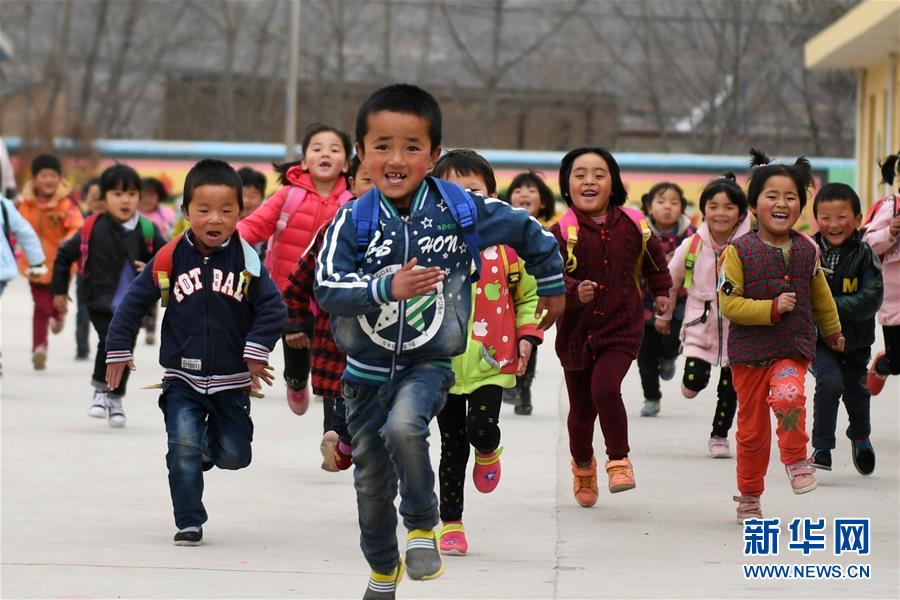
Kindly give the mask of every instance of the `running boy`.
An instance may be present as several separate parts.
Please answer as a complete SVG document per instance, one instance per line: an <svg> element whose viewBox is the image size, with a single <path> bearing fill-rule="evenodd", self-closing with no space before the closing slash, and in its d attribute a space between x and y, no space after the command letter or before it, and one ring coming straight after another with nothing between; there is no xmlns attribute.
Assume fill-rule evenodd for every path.
<svg viewBox="0 0 900 600"><path fill-rule="evenodd" d="M376 188L352 204L339 209L326 235L316 274L316 298L322 308L331 315L336 340L349 357L343 380L352 443L362 550L372 570L365 598L392 598L404 567L397 548L395 495L402 490L400 512L408 530L406 564L411 579L437 578L444 570L433 528L439 522L433 472L428 453L429 424L442 407L454 379L449 358L464 352L471 301L472 256L485 246L508 242L523 257L538 283L538 313L548 310L540 325L550 327L563 310L562 262L554 240L537 221L501 201L468 194L454 184L424 177L440 155L441 111L435 99L423 89L408 85L392 85L374 92L361 106L356 121L357 150Z"/></svg>
<svg viewBox="0 0 900 600"><path fill-rule="evenodd" d="M205 159L197 163L186 175L182 209L191 229L165 246L133 282L114 315L107 339L107 384L114 392L122 381L125 368L134 369L131 347L143 316L161 297L168 308L164 314L161 336L160 363L165 369L163 389L159 404L164 416L168 438L167 466L177 532L174 538L175 545L200 545L207 514L202 502L203 472L213 467L235 470L250 464L253 426L250 416L249 387L258 387L260 379L271 385L274 376L267 357L278 339L287 317L279 292L255 252L235 231L242 206L242 183L236 172L224 161Z"/></svg>

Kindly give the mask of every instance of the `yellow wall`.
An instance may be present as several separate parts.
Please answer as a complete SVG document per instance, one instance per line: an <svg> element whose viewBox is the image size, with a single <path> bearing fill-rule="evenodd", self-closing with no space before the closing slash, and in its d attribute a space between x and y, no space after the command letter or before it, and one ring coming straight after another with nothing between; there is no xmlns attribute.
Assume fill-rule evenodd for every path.
<svg viewBox="0 0 900 600"><path fill-rule="evenodd" d="M893 65L887 56L883 61L859 71L861 79L859 87L858 110L859 137L857 141L858 155L858 192L864 203L870 203L890 192L887 186L880 185L881 173L877 163L887 156L900 150L900 65L895 58ZM893 111L891 131L887 132L887 116L888 88L890 83L889 70L892 66L894 71ZM886 138L889 134L890 143L886 145Z"/></svg>

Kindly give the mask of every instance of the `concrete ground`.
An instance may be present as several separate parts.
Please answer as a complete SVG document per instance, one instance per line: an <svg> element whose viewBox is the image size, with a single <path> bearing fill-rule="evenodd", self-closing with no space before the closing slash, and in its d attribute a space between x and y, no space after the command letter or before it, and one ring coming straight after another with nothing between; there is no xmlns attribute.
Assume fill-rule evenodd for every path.
<svg viewBox="0 0 900 600"><path fill-rule="evenodd" d="M166 437L155 391L139 389L160 379L156 348L138 342L137 365L126 400L127 428L116 430L88 416L91 363L74 361L74 323L71 313L63 334L52 337L47 371L33 372L30 360L31 301L26 283L17 279L2 297L2 581L0 595L5 598L360 598L369 573L360 551L351 473L330 473L320 470L321 404L301 418L288 411L282 383L254 402L254 464L240 472L211 471L207 476L205 500L210 516L201 548L175 547L165 465ZM679 397L677 381L664 383L663 409L658 418L639 418L642 393L634 366L624 384L637 489L612 496L601 485L601 501L592 509L579 508L572 499L566 427L567 402L551 336L540 355L533 417L519 417L506 405L503 410L503 482L491 496L479 495L469 481L465 519L471 551L467 557L448 557L446 574L432 582L403 581L399 598L510 598L724 597L898 598L900 479L898 475L898 386L895 378L872 404L873 437L879 464L873 477L863 478L852 468L847 440L839 433L834 472L818 474L819 488L809 495L794 496L774 453L762 507L768 517L782 517L780 556L744 560L742 530L734 519L734 461L707 458L706 445L715 399L709 390L693 401ZM746 581L740 566L744 563L870 563L870 580ZM871 555L834 557L831 520L837 517L871 517ZM828 518L827 550L808 557L788 549L787 523L795 516ZM838 431L846 428L846 416L841 414ZM813 379L807 385L811 405Z"/></svg>

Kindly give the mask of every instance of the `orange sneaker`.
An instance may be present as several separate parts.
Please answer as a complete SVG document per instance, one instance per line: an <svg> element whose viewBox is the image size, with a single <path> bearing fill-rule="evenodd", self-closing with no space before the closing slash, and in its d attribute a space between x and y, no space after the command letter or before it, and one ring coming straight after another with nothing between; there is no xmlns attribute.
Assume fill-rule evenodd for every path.
<svg viewBox="0 0 900 600"><path fill-rule="evenodd" d="M636 487L632 464L626 456L625 458L618 460L607 460L605 466L608 476L608 485L610 493L616 493L632 489Z"/></svg>
<svg viewBox="0 0 900 600"><path fill-rule="evenodd" d="M598 497L597 468L597 462L595 457L592 457L591 464L586 467L580 467L573 457L571 462L573 477L574 477L573 488L575 498L579 505L583 507L590 507L596 504Z"/></svg>

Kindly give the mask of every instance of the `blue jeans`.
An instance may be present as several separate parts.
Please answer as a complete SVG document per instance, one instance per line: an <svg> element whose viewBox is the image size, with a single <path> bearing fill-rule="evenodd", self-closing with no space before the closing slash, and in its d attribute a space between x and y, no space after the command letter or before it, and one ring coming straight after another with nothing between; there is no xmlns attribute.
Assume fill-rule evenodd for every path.
<svg viewBox="0 0 900 600"><path fill-rule="evenodd" d="M250 416L250 399L246 390L232 390L210 395L199 394L182 380L165 381L159 405L164 415L168 440L168 452L166 456L169 483L176 525L179 529L203 525L208 517L202 502L203 486L203 460L206 455L218 468L233 470L244 468L250 464L253 426Z"/></svg>
<svg viewBox="0 0 900 600"><path fill-rule="evenodd" d="M838 410L842 398L849 417L849 424L846 434L851 440L867 439L871 431L870 416L870 394L865 385L865 380L870 353L870 349L866 347L847 353L837 353L819 342L812 370L816 380L814 400L814 416L812 442L815 449L835 449L835 433Z"/></svg>
<svg viewBox="0 0 900 600"><path fill-rule="evenodd" d="M396 536L397 518L394 502L399 487L401 498L399 512L407 529L431 529L438 523L438 502L434 489L434 475L429 454L429 424L442 408L454 379L451 369L430 362L409 367L397 373L392 380L378 386L363 385L344 380L344 396L347 408L348 429L352 437L354 476L363 554L373 570L386 573L400 562Z"/></svg>

